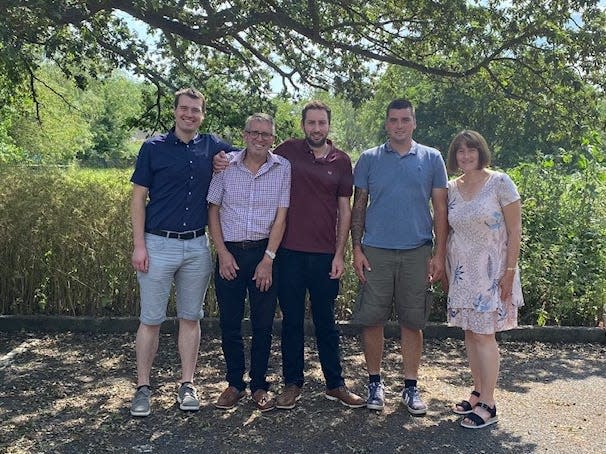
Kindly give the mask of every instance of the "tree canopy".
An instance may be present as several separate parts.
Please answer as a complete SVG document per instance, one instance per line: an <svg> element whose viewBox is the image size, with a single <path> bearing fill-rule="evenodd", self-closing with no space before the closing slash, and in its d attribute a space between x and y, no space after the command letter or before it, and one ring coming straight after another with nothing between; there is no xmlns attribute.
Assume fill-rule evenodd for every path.
<svg viewBox="0 0 606 454"><path fill-rule="evenodd" d="M370 97L365 81L384 63L406 67L425 74L457 79L484 72L496 88L512 97L532 98L538 103L548 96L554 77L573 88L585 80L603 87L606 52L606 17L597 0L554 0L547 2L528 0L499 1L461 0L383 0L372 2L357 0L253 0L210 1L206 0L0 0L3 14L0 20L0 56L10 77L32 76L41 55L56 62L68 74L84 85L87 78L118 67L127 69L155 83L159 87L175 88L175 82L184 76L202 88L218 76L231 85L268 92L271 86L268 71L279 76L285 89L308 87L335 89L354 101ZM128 24L125 14L147 25L149 37L138 36Z"/></svg>

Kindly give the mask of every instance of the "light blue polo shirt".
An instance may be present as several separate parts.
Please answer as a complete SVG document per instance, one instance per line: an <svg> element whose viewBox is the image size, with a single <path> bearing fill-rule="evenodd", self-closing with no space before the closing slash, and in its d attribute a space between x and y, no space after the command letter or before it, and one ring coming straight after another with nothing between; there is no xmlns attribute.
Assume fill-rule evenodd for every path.
<svg viewBox="0 0 606 454"><path fill-rule="evenodd" d="M447 174L443 158L438 150L413 142L411 149L407 154L401 156L391 148L389 142L363 152L354 168L354 186L368 191L369 201L366 214L364 235L361 244L373 247L388 249L414 249L432 241L433 237L430 204L431 193L433 188L447 188Z"/></svg>

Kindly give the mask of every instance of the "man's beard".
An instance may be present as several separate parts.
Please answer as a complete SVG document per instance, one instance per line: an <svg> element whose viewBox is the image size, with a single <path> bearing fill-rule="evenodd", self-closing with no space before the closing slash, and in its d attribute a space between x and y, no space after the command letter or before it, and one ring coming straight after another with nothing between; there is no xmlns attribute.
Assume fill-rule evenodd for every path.
<svg viewBox="0 0 606 454"><path fill-rule="evenodd" d="M318 148L323 146L326 144L327 138L326 136L321 139L318 141L314 141L310 136L306 136L306 140L309 145L314 148Z"/></svg>

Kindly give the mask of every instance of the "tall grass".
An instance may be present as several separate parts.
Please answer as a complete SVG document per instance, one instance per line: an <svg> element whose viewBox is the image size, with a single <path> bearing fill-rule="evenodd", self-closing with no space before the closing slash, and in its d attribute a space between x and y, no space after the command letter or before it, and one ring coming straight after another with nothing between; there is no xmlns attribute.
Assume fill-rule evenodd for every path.
<svg viewBox="0 0 606 454"><path fill-rule="evenodd" d="M0 303L3 314L34 314L39 313L81 315L135 314L136 302L136 278L129 262L131 244L130 224L128 215L129 195L129 171L118 171L38 169L24 167L1 169L0 210L2 214L0 221Z"/></svg>

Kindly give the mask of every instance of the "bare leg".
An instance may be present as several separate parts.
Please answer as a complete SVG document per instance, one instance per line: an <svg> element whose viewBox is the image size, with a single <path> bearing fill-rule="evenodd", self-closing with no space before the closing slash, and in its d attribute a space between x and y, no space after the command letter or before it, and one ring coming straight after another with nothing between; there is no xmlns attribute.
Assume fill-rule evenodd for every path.
<svg viewBox="0 0 606 454"><path fill-rule="evenodd" d="M481 387L480 391L481 395L481 400L491 406L495 403L494 394L498 377L500 360L499 348L494 334L487 335L474 333L478 355L478 369L480 376Z"/></svg>
<svg viewBox="0 0 606 454"><path fill-rule="evenodd" d="M465 343L468 359L470 369L472 377L473 383L473 389L481 394L481 388L482 384L480 371L479 368L480 360L478 357L478 352L477 345L474 339L474 333L469 330L465 330ZM470 399L475 399L476 401L470 401L473 407L477 402L477 397L472 395Z"/></svg>
<svg viewBox="0 0 606 454"><path fill-rule="evenodd" d="M185 382L189 382L193 383L196 366L201 333L199 320L191 320L179 319L179 324L178 347L181 360L182 374L181 383Z"/></svg>
<svg viewBox="0 0 606 454"><path fill-rule="evenodd" d="M384 330L382 325L363 327L362 334L363 347L368 373L372 375L380 374L384 343Z"/></svg>
<svg viewBox="0 0 606 454"><path fill-rule="evenodd" d="M138 386L146 385L150 385L150 375L153 362L158 348L160 325L148 325L140 323L137 333L136 340L137 383Z"/></svg>
<svg viewBox="0 0 606 454"><path fill-rule="evenodd" d="M418 330L407 328L401 325L401 352L403 360L404 375L405 379L411 379L415 380L418 378L418 374L423 347L423 335L422 330Z"/></svg>
<svg viewBox="0 0 606 454"><path fill-rule="evenodd" d="M477 358L476 367L478 371L480 379L480 387L479 391L481 395L480 401L485 403L491 407L495 405L494 393L498 377L500 360L499 348L496 341L495 334L484 334L470 333L477 352ZM482 408L476 407L473 412L485 419L489 417L489 412Z"/></svg>

